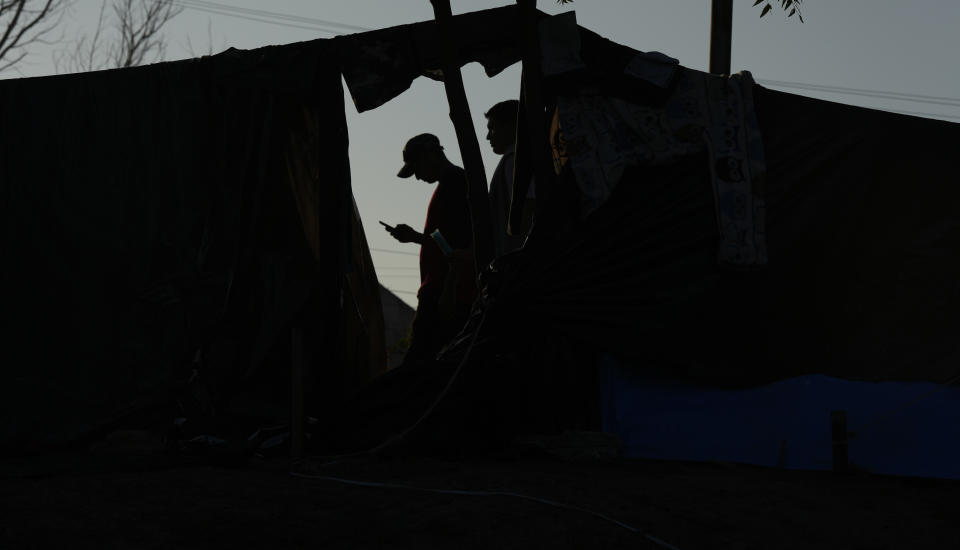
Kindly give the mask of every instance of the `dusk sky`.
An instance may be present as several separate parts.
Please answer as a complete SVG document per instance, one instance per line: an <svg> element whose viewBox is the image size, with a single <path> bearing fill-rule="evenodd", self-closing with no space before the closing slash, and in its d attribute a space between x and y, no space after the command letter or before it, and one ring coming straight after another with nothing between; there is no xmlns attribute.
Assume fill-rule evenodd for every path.
<svg viewBox="0 0 960 550"><path fill-rule="evenodd" d="M752 0L734 1L732 71L749 70L760 82L785 91L856 105L919 114L960 122L960 74L957 70L960 47L960 3L955 0L854 0L803 3L804 24L775 9L761 20ZM418 284L416 246L397 243L378 226L377 220L422 227L432 187L414 180L399 180L395 175L401 163L401 149L407 137L427 131L439 136L453 162L461 164L442 84L421 78L404 94L372 112L357 114L348 96L344 98L350 133L353 188L381 282L411 304ZM280 0L269 3L251 0L177 0L184 9L166 28L168 61L235 47L244 49L320 38L430 19L434 16L429 0ZM539 8L551 14L575 10L579 24L613 40L642 51L659 51L679 59L687 68L707 68L710 6L708 0L579 0L562 8L552 0L540 0ZM464 79L473 116L483 150L488 178L498 159L486 146L484 111L494 103L518 95L520 67L514 66L490 80L476 64L464 67ZM35 49L28 59L2 78L55 74L54 51L71 47L71 39L94 23L101 4L99 0L76 0L59 45ZM505 0L452 0L454 14L511 4ZM831 93L809 89L808 85L857 89Z"/></svg>

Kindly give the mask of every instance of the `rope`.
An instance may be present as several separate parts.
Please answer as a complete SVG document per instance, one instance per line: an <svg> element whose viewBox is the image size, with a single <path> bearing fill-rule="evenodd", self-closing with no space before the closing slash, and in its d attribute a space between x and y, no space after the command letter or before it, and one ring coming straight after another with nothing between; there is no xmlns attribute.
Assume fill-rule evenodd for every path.
<svg viewBox="0 0 960 550"><path fill-rule="evenodd" d="M433 411L450 390L470 356L490 308L485 309L462 359L452 374L446 385L427 409L416 421L407 428L396 434L370 449L353 453L337 455L320 455L308 457L311 459L320 460L335 461L344 458L354 458L374 454L404 438L421 424Z"/></svg>
<svg viewBox="0 0 960 550"><path fill-rule="evenodd" d="M678 548L636 528L599 512L576 506L514 492L498 491L478 491L424 488L415 486L354 480L329 476L323 476L300 473L290 470L289 475L299 478L333 482L364 487L398 489L441 494L468 496L483 496L487 497L498 496L509 497L527 500L555 507L589 514L616 525L631 532L641 534L644 538L662 548L669 550L679 550ZM341 459L372 455L405 437L420 425L433 411L450 390L470 356L490 309L485 309L463 357L444 388L426 411L410 426L369 450L347 454L309 457L315 460L327 460L321 467L335 464ZM294 468L300 467L299 461L294 461Z"/></svg>
<svg viewBox="0 0 960 550"><path fill-rule="evenodd" d="M290 472L291 476L307 479L332 482L363 487L376 488L396 489L450 495L489 497L508 497L526 500L562 509L570 510L591 515L613 524L628 531L642 535L646 539L660 547L669 550L679 550L678 548L635 527L617 520L603 513L577 506L529 495L506 491L484 491L443 489L427 488L410 485L363 481L327 476L314 475Z"/></svg>

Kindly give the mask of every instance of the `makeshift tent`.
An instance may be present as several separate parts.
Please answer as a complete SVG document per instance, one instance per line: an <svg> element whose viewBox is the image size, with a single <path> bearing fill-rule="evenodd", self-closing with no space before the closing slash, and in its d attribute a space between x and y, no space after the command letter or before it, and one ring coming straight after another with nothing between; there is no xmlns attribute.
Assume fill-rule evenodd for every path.
<svg viewBox="0 0 960 550"><path fill-rule="evenodd" d="M386 373L351 407L322 417L315 443L372 446L398 434L436 447L502 443L515 434L605 428L623 435L630 456L730 460L822 468L827 409L847 409L851 430L874 412L887 417L936 391L939 416L956 416L955 376L960 226L948 148L960 135L956 125L846 106L765 90L746 74L728 78L686 69L667 56L637 52L578 27L570 17L541 17L545 101L554 123L529 139L551 139L557 178L538 183L537 224L524 249L485 274L485 294L467 326L436 363ZM491 75L519 60L522 29L513 6L454 17L455 45L439 44L435 23L428 22L322 41L123 71L2 83L2 162L5 272L3 282L9 305L3 353L7 392L2 425L10 437L30 438L23 418L60 438L81 432L152 391L189 376L195 356L224 393L235 395L267 365L282 365L283 331L293 319L332 340L335 326L345 354L384 334L368 264L350 200L338 72L342 72L359 111L374 108L402 92L420 75L438 77L442 47L462 63L480 61ZM869 421L882 444L850 455L880 472L960 476L952 425L938 424L939 463L924 459L933 439L911 439L913 456L894 455L894 434ZM339 389L376 371L378 362L349 361L324 372L318 360L314 375L326 372L322 402L333 402ZM922 415L898 431L917 434L916 423L937 421ZM529 141L520 141L518 167L531 149ZM331 267L329 244L344 243ZM737 412L730 403L754 403Z"/></svg>
<svg viewBox="0 0 960 550"><path fill-rule="evenodd" d="M939 390L940 416L914 417L913 425L957 417L958 346L953 335L960 324L960 216L960 198L950 148L960 137L959 125L837 104L763 89L747 74L725 77L689 70L664 55L635 52L577 26L570 17L542 18L539 27L546 104L555 117L552 131L536 137L553 141L557 180L551 184L558 200L537 206L539 222L525 248L493 272L487 301L447 355L451 372L467 380L451 387L448 408L478 424L498 417L507 430L570 428L585 418L558 420L564 407L583 403L592 371L606 390L599 402L606 428L620 430L633 455L665 458L726 459L804 467L830 467L830 409L848 409L853 432L887 409L897 410L932 388ZM345 77L358 109L373 108L406 89L410 81L435 66L422 45L432 40L430 27L411 25L349 37L344 43L362 42ZM513 7L456 17L457 53L462 61L480 61L491 75L521 57L514 37L521 36ZM955 428L938 423L939 439L912 440L913 456L887 462L896 437L856 458L884 472L956 476L960 449L949 443L950 460L926 460L925 453L944 452L942 441L957 441ZM769 426L753 418L776 417L770 395L801 415L781 417L783 425L761 435ZM728 409L730 400L754 404L723 422L695 424ZM727 452L737 432L764 440L743 452ZM782 457L809 443L804 452L821 457L792 463ZM792 381L807 387L802 393L767 385ZM652 399L668 386L674 401ZM518 160L531 153L527 143L519 143ZM377 72L366 58L387 60ZM548 194L547 182L538 182L538 197ZM448 422L445 437L456 433L456 423ZM568 357L592 354L576 365ZM686 430L671 434L671 421ZM562 220L544 228L544 219Z"/></svg>
<svg viewBox="0 0 960 550"><path fill-rule="evenodd" d="M0 448L20 451L72 442L152 411L164 419L163 427L203 417L289 420L291 326L304 330L308 404L337 398L385 369L382 310L370 256L352 199L340 72L330 55L330 41L310 42L128 69L0 82L0 209L3 267L0 273L4 323L0 335Z"/></svg>
<svg viewBox="0 0 960 550"><path fill-rule="evenodd" d="M393 367L402 364L408 344L410 329L415 313L414 309L395 294L381 285L380 290L380 296L383 307L383 312L385 328L385 340L388 356L388 367Z"/></svg>

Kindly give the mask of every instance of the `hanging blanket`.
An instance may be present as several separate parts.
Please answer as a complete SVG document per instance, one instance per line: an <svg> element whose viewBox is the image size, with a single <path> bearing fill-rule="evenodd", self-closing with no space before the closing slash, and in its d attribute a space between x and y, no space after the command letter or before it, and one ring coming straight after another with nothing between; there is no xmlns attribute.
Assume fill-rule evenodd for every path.
<svg viewBox="0 0 960 550"><path fill-rule="evenodd" d="M627 168L665 165L704 151L708 152L720 239L718 258L721 263L736 266L758 266L766 264L763 145L753 108L751 89L754 84L750 73L745 72L726 78L687 69L679 69L674 90L663 105L653 105L634 103L614 96L586 93L560 96L558 100L558 120L562 135L562 156L570 162L581 192L581 216L587 216L608 199Z"/></svg>

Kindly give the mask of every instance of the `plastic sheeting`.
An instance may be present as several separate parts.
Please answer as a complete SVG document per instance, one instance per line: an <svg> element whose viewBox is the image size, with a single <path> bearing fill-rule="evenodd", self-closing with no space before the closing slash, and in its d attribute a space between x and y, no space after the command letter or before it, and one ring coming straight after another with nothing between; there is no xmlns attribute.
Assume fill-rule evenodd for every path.
<svg viewBox="0 0 960 550"><path fill-rule="evenodd" d="M382 322L378 295L356 299L343 286L344 273L371 263L352 207L340 73L329 57L329 40L243 52L232 50L213 57L120 70L0 82L0 243L4 266L0 274L4 321L0 335L0 447L71 441L137 409L175 401L191 377L201 376L220 412L233 406L257 411L256 404L289 398L290 323L303 323L314 345L312 380L349 380L355 366L366 377L383 366L351 363L337 343L354 337L359 322L344 328L340 300L360 303L350 309L373 322L364 342L383 359ZM355 285L377 288L370 268L354 276Z"/></svg>
<svg viewBox="0 0 960 550"><path fill-rule="evenodd" d="M864 109L775 92L756 86L753 94L767 161L765 233L769 264L747 272L718 265L715 253L719 236L707 154L682 157L667 165L627 168L608 200L588 217L550 235L534 230L527 248L505 273L499 302L505 334L527 334L533 325L633 359L644 368L715 386L751 386L812 373L857 380L904 380L940 382L956 375L960 349L955 336L960 327L960 193L950 144L960 141L960 125Z"/></svg>
<svg viewBox="0 0 960 550"><path fill-rule="evenodd" d="M819 375L797 377L750 389L722 389L693 385L681 380L645 377L638 369L605 357L600 368L604 430L622 437L625 456L658 459L734 462L789 469L831 470L833 466L831 411L845 411L847 420L849 462L852 469L881 474L947 478L960 478L960 387L926 383L880 382L855 382Z"/></svg>
<svg viewBox="0 0 960 550"><path fill-rule="evenodd" d="M437 26L434 21L429 21L393 27L334 39L344 78L359 113L380 106L407 90L414 80L422 75L442 81L442 61L448 45L439 43ZM454 55L460 66L470 62L479 62L491 78L520 59L517 37L521 36L516 5L457 15L452 21L451 35L456 42Z"/></svg>

